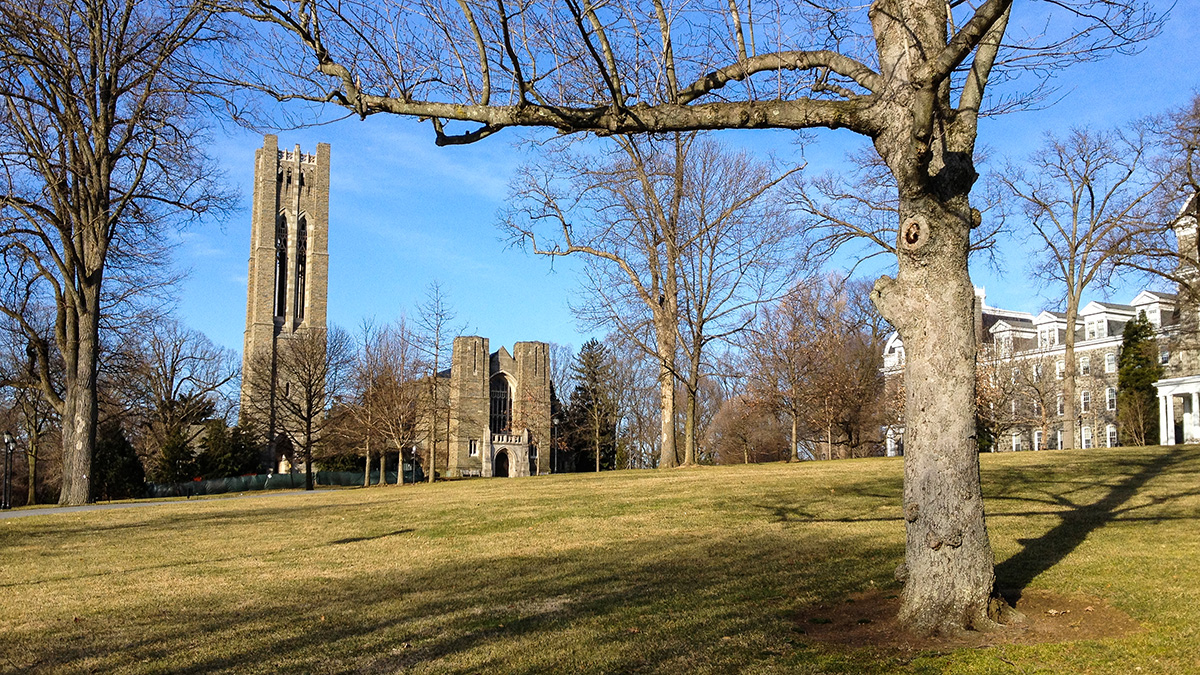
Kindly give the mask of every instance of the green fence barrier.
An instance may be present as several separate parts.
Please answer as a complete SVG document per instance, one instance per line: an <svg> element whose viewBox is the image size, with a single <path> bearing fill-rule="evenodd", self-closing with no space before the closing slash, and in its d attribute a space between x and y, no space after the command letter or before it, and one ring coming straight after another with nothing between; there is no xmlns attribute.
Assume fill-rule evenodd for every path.
<svg viewBox="0 0 1200 675"><path fill-rule="evenodd" d="M201 480L174 484L163 484L147 483L146 495L151 498L182 497L277 489L296 489L305 487L305 475L301 472L280 474L253 475ZM318 471L314 476L317 485L337 486L363 486L363 473L355 471ZM405 483L422 482L425 478L421 467L406 462L404 467ZM388 484L397 483L397 472L391 471L384 474ZM371 471L371 485L379 484L379 470Z"/></svg>

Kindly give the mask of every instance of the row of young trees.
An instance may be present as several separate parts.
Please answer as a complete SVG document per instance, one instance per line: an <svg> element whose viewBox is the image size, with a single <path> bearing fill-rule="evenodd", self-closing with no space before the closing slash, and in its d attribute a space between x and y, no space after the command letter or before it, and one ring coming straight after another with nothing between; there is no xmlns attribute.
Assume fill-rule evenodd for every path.
<svg viewBox="0 0 1200 675"><path fill-rule="evenodd" d="M870 304L867 283L835 274L818 276L795 285L785 296L759 306L756 318L737 330L721 352L708 356L703 375L695 387L679 386L695 391L691 430L696 434L696 461L700 463L741 463L796 459L830 459L878 454L882 448L881 428L898 414L894 387L890 392L880 371L883 344L890 330ZM661 467L661 426L647 414L661 408L661 388L657 379L661 361L615 332L604 342L588 341L573 358L570 375L555 383L559 389L572 391L562 411L561 451L570 453L573 466L582 470L585 458L595 469ZM668 418L674 435L687 435L689 412L678 404Z"/></svg>

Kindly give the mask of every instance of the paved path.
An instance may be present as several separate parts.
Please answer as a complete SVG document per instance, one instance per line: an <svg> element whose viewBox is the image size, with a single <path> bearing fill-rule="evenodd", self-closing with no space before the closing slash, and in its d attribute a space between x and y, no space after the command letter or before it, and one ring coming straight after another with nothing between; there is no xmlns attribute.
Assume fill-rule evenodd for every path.
<svg viewBox="0 0 1200 675"><path fill-rule="evenodd" d="M104 504L93 504L66 507L56 506L14 510L0 511L0 520L32 516L51 515L93 511L134 508L172 504L191 504L193 500L169 499L171 500L146 500L142 501ZM204 496L193 501L206 501L269 497L273 496L320 493L333 491L328 489L318 489L313 491L295 490L277 490L247 493L225 496Z"/></svg>

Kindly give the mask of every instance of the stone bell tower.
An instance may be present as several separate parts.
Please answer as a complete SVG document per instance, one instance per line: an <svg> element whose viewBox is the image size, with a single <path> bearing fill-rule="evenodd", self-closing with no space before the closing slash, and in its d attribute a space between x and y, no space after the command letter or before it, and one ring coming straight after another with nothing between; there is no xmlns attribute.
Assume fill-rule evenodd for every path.
<svg viewBox="0 0 1200 675"><path fill-rule="evenodd" d="M248 279L247 311L243 358L242 419L246 419L251 397L256 397L255 406L261 408L264 398L273 404L280 383L247 376L255 369L251 362L273 361L279 342L306 332L325 331L328 275L328 218L330 145L319 143L315 155L302 152L298 144L293 150L279 150L276 135L265 135L262 149L256 150ZM272 436L274 429L261 429Z"/></svg>

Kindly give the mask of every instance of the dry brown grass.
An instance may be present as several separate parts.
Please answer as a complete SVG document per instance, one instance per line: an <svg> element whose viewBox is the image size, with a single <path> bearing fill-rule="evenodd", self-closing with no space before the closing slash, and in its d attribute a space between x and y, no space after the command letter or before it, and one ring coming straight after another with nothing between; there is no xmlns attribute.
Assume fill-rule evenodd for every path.
<svg viewBox="0 0 1200 675"><path fill-rule="evenodd" d="M983 457L989 521L1003 585L1100 597L1136 620L1144 630L1123 637L1043 645L914 652L815 644L797 618L814 605L834 603L871 588L896 589L891 573L903 556L900 461L884 459L472 481L246 499L178 502L145 508L0 520L0 670L8 672L638 672L1200 672L1200 450L1151 448L997 455Z"/></svg>

